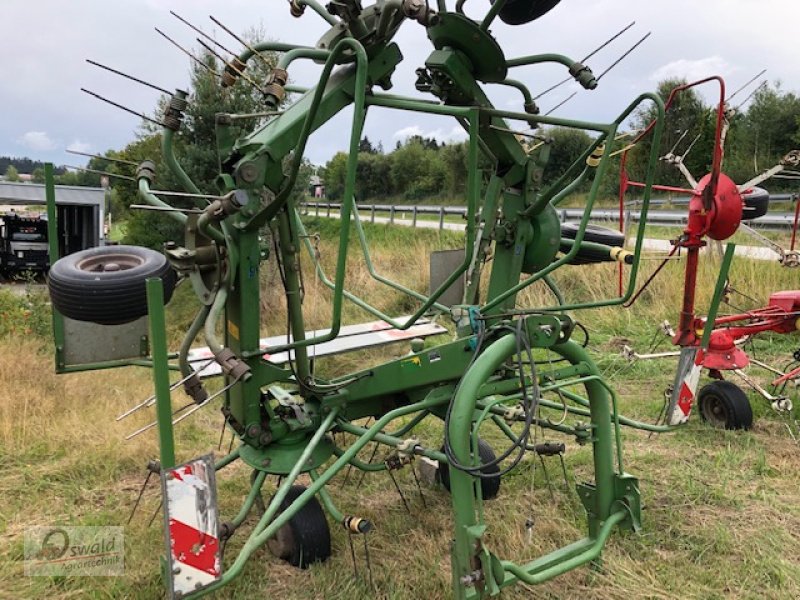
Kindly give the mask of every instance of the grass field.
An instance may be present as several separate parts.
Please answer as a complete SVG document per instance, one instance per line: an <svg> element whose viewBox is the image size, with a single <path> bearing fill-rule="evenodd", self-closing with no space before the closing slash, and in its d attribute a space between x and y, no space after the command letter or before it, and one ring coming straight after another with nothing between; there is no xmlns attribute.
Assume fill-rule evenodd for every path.
<svg viewBox="0 0 800 600"><path fill-rule="evenodd" d="M0 598L164 598L159 562L164 549L160 521L147 525L159 502L159 487L152 482L133 521L125 524L143 478L145 461L158 455L154 432L125 443L124 435L154 418L152 413L115 423L114 416L152 393L149 371L135 368L54 376L45 305L39 297L11 298L0 292L0 499ZM711 430L696 417L676 432L654 436L623 428L625 470L640 477L644 511L642 533L612 534L599 569L580 568L538 587L514 586L503 593L502 598L592 599L709 598L800 598L800 486L800 450L786 429L795 423L772 412L763 401L751 395L757 423L750 433ZM262 597L304 600L371 598L412 599L449 597L450 498L441 487L424 485L425 508L407 469L397 477L413 512L409 516L386 473L367 474L361 487L339 475L329 490L342 511L371 519L377 528L369 537L375 590L364 579L363 549L357 544L360 577L354 577L346 533L332 525L334 553L329 562L298 572L260 549L238 580L215 597L224 598ZM623 414L651 422L658 413L676 365L669 360L630 364L619 356L623 343L646 350L658 324L666 318L676 323L681 289L681 264L670 264L632 309L608 308L574 314L589 329L592 353L619 395ZM503 480L499 498L486 503L490 548L502 557L522 562L584 536L585 517L574 491L564 491L558 462L547 463L555 498L549 494L543 472L530 459ZM23 536L28 526L53 525L120 525L125 527L125 576L42 578L23 575ZM366 229L375 246L372 258L378 270L422 291L427 289L427 255L433 249L458 247L459 234L373 226ZM732 284L750 297L731 301L748 306L765 303L770 291L798 287L797 274L775 264L737 260L731 272ZM217 450L220 420L217 405L197 414L176 428L179 461ZM613 296L617 273L612 265L563 269L556 276L568 300ZM393 314L404 314L415 304L371 285L362 261L353 256L347 286ZM220 473L218 483L223 520L236 512L247 490L248 469L235 464ZM322 368L329 373L343 372L408 352L406 343L329 360ZM539 440L566 441L569 485L592 477L590 449L571 440L539 432ZM285 317L273 270L263 269L265 331L281 332ZM306 274L306 305L310 327L324 327L329 319L328 293ZM798 336L766 336L756 341L757 356L785 364L799 344ZM191 290L183 285L168 309L169 331L174 347L192 314ZM708 305L718 266L709 259L701 267L698 307ZM443 437L440 423L427 421L418 431L423 444L438 448ZM538 306L550 302L548 291L536 288L523 293L520 304ZM329 238L337 230L334 222L310 221L307 229ZM336 249L332 241L320 243L321 259L331 273ZM351 306L344 315L348 323L373 319ZM524 522L533 517L533 535L527 538ZM498 449L503 441L487 433ZM648 260L643 277L656 265ZM235 536L228 557L238 544Z"/></svg>

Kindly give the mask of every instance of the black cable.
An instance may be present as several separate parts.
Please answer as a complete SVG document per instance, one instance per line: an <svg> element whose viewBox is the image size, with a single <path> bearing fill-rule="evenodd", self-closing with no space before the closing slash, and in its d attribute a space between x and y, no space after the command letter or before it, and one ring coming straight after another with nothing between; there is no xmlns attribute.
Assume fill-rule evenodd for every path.
<svg viewBox="0 0 800 600"><path fill-rule="evenodd" d="M587 348L589 344L590 339L590 335L588 330L583 324L578 321L575 321L575 326L581 329L585 336L584 340L581 344L582 348Z"/></svg>
<svg viewBox="0 0 800 600"><path fill-rule="evenodd" d="M515 335L517 363L522 393L522 405L525 416L523 430L519 436L512 439L512 444L505 452L491 461L476 466L460 464L453 453L449 438L449 424L455 397L460 387L461 381L455 391L445 416L445 438L444 449L450 465L454 468L480 478L486 479L504 476L519 464L526 451L536 409L538 405L539 395L537 375L527 331L524 327L526 317L518 320L515 327L505 324L489 330L493 333L504 330L509 330ZM528 394L528 387L525 377L523 354L524 350L532 371L531 377L534 394L532 400ZM512 463L498 473L483 473L484 469L496 467L517 449L519 450ZM486 337L485 332L481 330L478 337L475 352L467 367L468 371L479 355Z"/></svg>

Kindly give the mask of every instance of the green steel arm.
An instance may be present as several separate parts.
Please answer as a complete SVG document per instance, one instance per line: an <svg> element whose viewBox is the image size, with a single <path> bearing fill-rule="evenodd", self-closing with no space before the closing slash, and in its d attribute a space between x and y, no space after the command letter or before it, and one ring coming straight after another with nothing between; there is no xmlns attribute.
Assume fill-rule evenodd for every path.
<svg viewBox="0 0 800 600"><path fill-rule="evenodd" d="M652 93L647 93L641 95L630 104L610 126L604 126L607 139L614 139L617 128L633 111L642 101L649 100L655 104L658 114L648 166L648 171L643 196L641 215L634 252L634 261L631 268L627 290L623 296L613 299L566 305L558 308L565 309L592 308L622 304L627 301L634 292L639 265L647 215L649 208L651 190L658 156L658 146L663 128L664 105L660 97ZM608 168L612 145L607 145L598 165L593 184L587 199L587 205L580 223L573 247L567 254L504 292L482 307L482 311L488 311L502 302L561 266L571 261L577 254L583 239L593 205L599 191L600 184Z"/></svg>
<svg viewBox="0 0 800 600"><path fill-rule="evenodd" d="M377 273L373 265L362 223L358 211L357 205L354 203L353 208L354 224L356 229L368 272L376 280L388 286L424 302L428 300L428 297L389 279L384 277ZM439 310L447 312L449 308L437 302L432 305Z"/></svg>
<svg viewBox="0 0 800 600"><path fill-rule="evenodd" d="M156 398L156 407L161 465L162 469L168 469L175 466L174 441L172 422L172 412L170 396L170 386L168 364L164 307L163 288L161 280L157 278L147 279L146 285L153 365L153 376Z"/></svg>
<svg viewBox="0 0 800 600"><path fill-rule="evenodd" d="M515 79L508 78L503 81L498 83L499 85L503 85L515 88L519 90L523 96L524 102L527 106L533 104L533 100L530 92L527 86L523 85L525 84Z"/></svg>
<svg viewBox="0 0 800 600"><path fill-rule="evenodd" d="M586 539L576 543L580 545L573 548L567 547L572 552L578 551L572 556L564 556L562 560L543 568L539 569L540 561L535 561L523 567L510 561L502 561L502 568L521 582L528 584L538 584L553 578L577 567L595 560L599 557L606 542L613 528L624 521L628 515L627 510L622 507L605 519L596 537ZM500 584L504 586L513 583L513 579L507 578ZM552 561L552 557L543 557Z"/></svg>
<svg viewBox="0 0 800 600"><path fill-rule="evenodd" d="M168 208L173 208L172 206L158 198L150 192L149 183L146 178L140 178L138 182L138 187L139 195L150 205ZM180 224L185 224L187 220L187 215L176 210L177 211L166 213Z"/></svg>
<svg viewBox="0 0 800 600"><path fill-rule="evenodd" d="M276 516L273 511L268 510L253 531L233 563L223 574L221 579L198 592L198 597L212 592L226 585L240 574L250 556L260 547L304 505L313 496L352 460L389 422L405 415L432 408L441 402L437 399L426 399L421 402L398 408L388 412L371 426L366 434L359 438L332 464L285 510ZM301 459L305 460L305 455L311 453L321 437L333 421L336 415L336 409L332 409L315 435L309 442ZM290 473L285 482L287 491L293 480ZM274 498L270 508L276 502ZM298 459L298 466L302 464Z"/></svg>
<svg viewBox="0 0 800 600"><path fill-rule="evenodd" d="M326 10L315 0L295 0L297 5L303 6L307 6L311 8L328 23L333 26L338 24L338 20ZM270 45L274 45L271 42Z"/></svg>

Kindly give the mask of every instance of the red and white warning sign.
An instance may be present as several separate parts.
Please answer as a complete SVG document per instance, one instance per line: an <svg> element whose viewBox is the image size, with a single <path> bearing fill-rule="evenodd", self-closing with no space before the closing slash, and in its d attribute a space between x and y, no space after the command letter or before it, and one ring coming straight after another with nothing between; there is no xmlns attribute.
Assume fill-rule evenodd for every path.
<svg viewBox="0 0 800 600"><path fill-rule="evenodd" d="M221 577L215 475L213 456L209 455L195 459L184 464L164 471L162 475L162 490L164 497L167 551L169 565L171 597L179 597L204 588Z"/></svg>

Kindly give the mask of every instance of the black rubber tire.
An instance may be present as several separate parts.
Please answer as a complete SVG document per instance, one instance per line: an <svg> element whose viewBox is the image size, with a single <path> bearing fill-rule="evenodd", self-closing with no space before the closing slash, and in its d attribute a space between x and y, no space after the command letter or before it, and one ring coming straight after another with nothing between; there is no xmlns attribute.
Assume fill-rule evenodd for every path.
<svg viewBox="0 0 800 600"><path fill-rule="evenodd" d="M317 499L312 497L267 543L269 549L274 555L296 567L306 570L311 564L326 561L331 556L331 540L329 526L323 510ZM307 488L302 485L294 485L290 489L280 506L280 513L294 502Z"/></svg>
<svg viewBox="0 0 800 600"><path fill-rule="evenodd" d="M730 430L748 430L752 428L753 420L753 413L747 396L743 390L730 381L718 380L703 387L698 394L698 410L703 421L716 428L722 428Z"/></svg>
<svg viewBox="0 0 800 600"><path fill-rule="evenodd" d="M621 232L608 228L596 225L588 224L585 231L583 241L601 244L608 246L621 247L624 245L624 236ZM576 265L591 264L611 261L607 252L599 253L594 250L584 248L580 248L575 257L568 263ZM561 227L561 237L575 240L579 229L578 224L574 223L564 223ZM569 252L570 246L563 244L560 249L563 253Z"/></svg>
<svg viewBox="0 0 800 600"><path fill-rule="evenodd" d="M147 314L146 279L158 277L162 279L165 304L171 299L176 281L175 273L164 255L151 249L137 246L118 245L92 248L71 254L57 261L50 269L48 281L49 292L52 303L61 314L72 319L107 325L116 325L131 322ZM110 271L103 270L114 263L123 268Z"/></svg>
<svg viewBox="0 0 800 600"><path fill-rule="evenodd" d="M510 25L518 25L527 23L539 18L556 6L562 0L507 0L503 7L499 10L499 16L502 21ZM496 0L491 0L492 4Z"/></svg>
<svg viewBox="0 0 800 600"><path fill-rule="evenodd" d="M756 219L763 216L768 212L770 199L769 193L765 189L756 187L751 190L751 192L743 195L743 206L742 221L748 221Z"/></svg>
<svg viewBox="0 0 800 600"><path fill-rule="evenodd" d="M494 498L498 495L501 482L499 474L497 477L481 478L481 484L482 496L484 500L489 500ZM479 437L478 442L478 451L481 464L486 464L495 460L496 456L490 445ZM440 463L437 471L439 479L445 489L450 492L449 464L445 463ZM481 469L481 473L492 475L501 471L498 465L492 465Z"/></svg>

